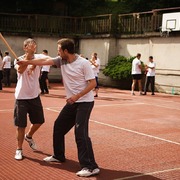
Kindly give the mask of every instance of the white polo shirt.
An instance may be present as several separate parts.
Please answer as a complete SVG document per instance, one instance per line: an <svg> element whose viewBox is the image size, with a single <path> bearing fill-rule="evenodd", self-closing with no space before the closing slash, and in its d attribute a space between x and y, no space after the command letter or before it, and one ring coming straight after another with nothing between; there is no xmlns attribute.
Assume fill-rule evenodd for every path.
<svg viewBox="0 0 180 180"><path fill-rule="evenodd" d="M132 73L133 75L137 74L141 74L141 68L140 70L139 65L141 65L141 61L139 59L135 58L132 62Z"/></svg>
<svg viewBox="0 0 180 180"><path fill-rule="evenodd" d="M155 76L155 69L156 65L155 62L151 62L147 65L150 67L151 67L151 68L148 68L147 76ZM150 69L152 68L153 68L154 69Z"/></svg>
<svg viewBox="0 0 180 180"><path fill-rule="evenodd" d="M40 66L36 66L36 67L29 76L28 70L30 69L31 65L28 65L28 66L25 71L21 74L17 72L17 84L15 90L15 98L18 99L33 99L39 96L40 92L39 80L40 72ZM45 58L46 56L42 54L34 54L34 58L36 59L41 58ZM24 59L24 56L22 56L17 59L21 60ZM15 69L17 66L16 64L17 60L15 60L14 63L15 67L14 65Z"/></svg>
<svg viewBox="0 0 180 180"><path fill-rule="evenodd" d="M4 56L3 61L4 63L5 61L5 63L3 68L6 69L10 69L11 67L11 57L7 55L8 56Z"/></svg>
<svg viewBox="0 0 180 180"><path fill-rule="evenodd" d="M50 70L50 66L48 65L43 65L41 71L44 72L42 71L49 72Z"/></svg>

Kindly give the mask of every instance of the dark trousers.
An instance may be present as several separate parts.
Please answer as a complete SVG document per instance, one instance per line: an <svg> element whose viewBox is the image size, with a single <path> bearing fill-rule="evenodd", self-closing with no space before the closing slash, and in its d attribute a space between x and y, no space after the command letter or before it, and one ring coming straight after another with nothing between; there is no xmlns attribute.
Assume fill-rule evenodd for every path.
<svg viewBox="0 0 180 180"><path fill-rule="evenodd" d="M48 80L48 72L47 71L43 71L40 78L40 85L41 93L44 93L44 91L47 92L49 92L46 81L47 78Z"/></svg>
<svg viewBox="0 0 180 180"><path fill-rule="evenodd" d="M6 86L10 86L11 85L10 78L10 73L11 69L9 68L4 68L4 85Z"/></svg>
<svg viewBox="0 0 180 180"><path fill-rule="evenodd" d="M146 80L144 89L144 93L146 93L148 90L149 84L151 84L151 88L152 94L154 94L155 80L155 76L146 76Z"/></svg>
<svg viewBox="0 0 180 180"><path fill-rule="evenodd" d="M94 102L83 102L81 103L75 103L71 105L70 104L66 104L60 113L56 120L54 124L53 139L54 157L60 160L66 159L65 158L65 135L74 125L75 127L75 138L77 146L78 152L78 157L80 164L81 168L88 167L86 168L93 169L98 167L95 161L92 146L91 140L88 135L89 134L88 132L89 120L92 109L94 105Z"/></svg>

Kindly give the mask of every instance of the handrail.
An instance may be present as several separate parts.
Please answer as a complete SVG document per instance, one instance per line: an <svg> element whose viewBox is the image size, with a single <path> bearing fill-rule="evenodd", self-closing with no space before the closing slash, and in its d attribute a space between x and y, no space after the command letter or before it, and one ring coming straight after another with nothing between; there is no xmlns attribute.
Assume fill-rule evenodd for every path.
<svg viewBox="0 0 180 180"><path fill-rule="evenodd" d="M94 35L100 35L107 34L111 35L136 34L143 34L147 32L157 32L162 24L162 12L166 11L179 10L180 6L175 8L153 9L152 11L123 14L116 15L110 14L82 17L57 16L36 14L18 14L0 13L0 32L13 33L17 33L40 34L60 36L65 35L85 36Z"/></svg>

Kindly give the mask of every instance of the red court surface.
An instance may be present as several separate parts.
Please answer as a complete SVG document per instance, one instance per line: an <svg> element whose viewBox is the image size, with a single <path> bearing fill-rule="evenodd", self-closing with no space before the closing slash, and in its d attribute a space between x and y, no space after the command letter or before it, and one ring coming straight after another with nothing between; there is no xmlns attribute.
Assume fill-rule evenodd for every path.
<svg viewBox="0 0 180 180"><path fill-rule="evenodd" d="M41 99L43 104L46 121L40 129L35 133L34 138L38 147L38 151L32 151L25 141L23 147L24 159L21 161L14 160L14 156L16 148L16 137L15 133L16 129L13 123L14 93L14 86L10 88L5 88L0 93L0 180L79 180L83 179L94 180L123 180L127 179L148 180L180 180L180 96L157 93L154 97L149 94L145 96L141 96L136 92L136 96L131 96L129 91L121 90L114 88L101 87L99 91L99 97L95 99L95 105L90 120L90 135L93 145L96 160L101 170L100 174L96 176L87 178L77 177L75 173L80 169L77 157L77 151L75 142L73 128L66 136L66 155L67 161L64 163L45 163L42 158L52 154L52 136L53 124L59 112L65 103L65 94L64 87L60 84L51 84L50 94L41 96Z"/></svg>

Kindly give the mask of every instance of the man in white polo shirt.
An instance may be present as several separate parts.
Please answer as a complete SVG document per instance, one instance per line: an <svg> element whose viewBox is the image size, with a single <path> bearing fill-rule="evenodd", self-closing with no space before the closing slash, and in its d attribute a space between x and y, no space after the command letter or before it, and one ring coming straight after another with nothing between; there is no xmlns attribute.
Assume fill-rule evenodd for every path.
<svg viewBox="0 0 180 180"><path fill-rule="evenodd" d="M149 59L149 64L145 66L147 71L146 78L146 80L144 90L144 94L142 95L146 95L146 94L148 90L149 84L151 84L151 88L152 94L150 95L155 95L154 90L155 92L155 69L156 65L154 61L153 60L153 56L150 56Z"/></svg>
<svg viewBox="0 0 180 180"><path fill-rule="evenodd" d="M11 57L9 56L9 52L7 51L6 50L5 55L3 59L3 66L2 67L4 71L4 82L5 80L4 85L10 87L11 83L10 79L11 67Z"/></svg>
<svg viewBox="0 0 180 180"><path fill-rule="evenodd" d="M41 69L40 82L41 94L49 94L49 91L47 83L48 78L48 74L50 70L50 65L43 65ZM48 54L48 52L45 48L42 53L43 54L47 56Z"/></svg>
<svg viewBox="0 0 180 180"><path fill-rule="evenodd" d="M135 86L138 81L139 93L141 96L142 92L142 86L141 82L142 76L141 68L142 70L141 62L140 57L141 59L141 55L139 52L136 57L132 62L132 72L131 70L132 78L133 83L132 81L132 87L131 94L134 95L135 95L134 90L135 92Z"/></svg>
<svg viewBox="0 0 180 180"><path fill-rule="evenodd" d="M15 155L15 159L18 160L22 160L23 158L23 141L26 140L29 144L29 145L33 150L37 149L36 145L32 137L33 137L34 134L40 127L44 122L44 115L41 101L39 96L40 92L39 82L39 78L41 66L23 65L18 65L17 62L19 62L25 58L25 57L31 60L34 58L45 58L46 56L42 54L35 54L36 50L36 44L35 40L29 38L24 41L23 48L25 54L16 59L14 63L16 65L14 66L17 71L17 84L15 90L15 96L16 102L15 100L14 115L14 122L17 129L16 131L17 141L17 147ZM31 124L28 131L25 134L25 132L27 125L27 114L29 117L29 121L30 119Z"/></svg>

